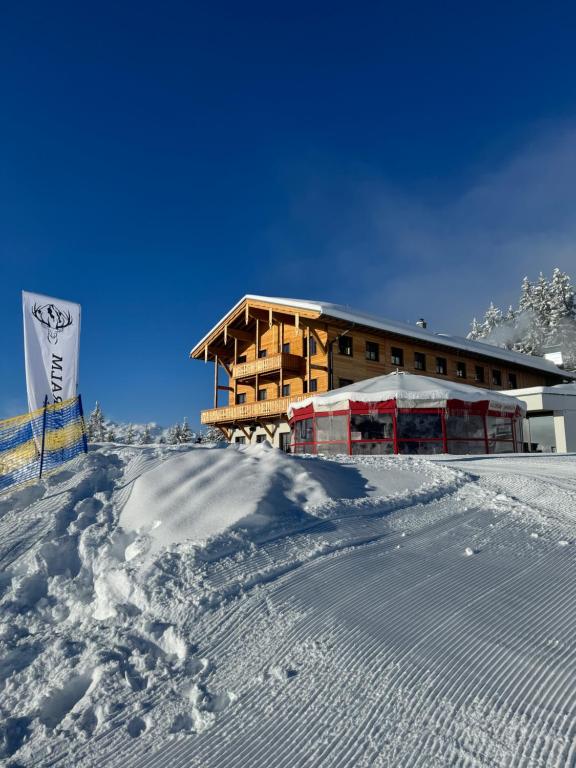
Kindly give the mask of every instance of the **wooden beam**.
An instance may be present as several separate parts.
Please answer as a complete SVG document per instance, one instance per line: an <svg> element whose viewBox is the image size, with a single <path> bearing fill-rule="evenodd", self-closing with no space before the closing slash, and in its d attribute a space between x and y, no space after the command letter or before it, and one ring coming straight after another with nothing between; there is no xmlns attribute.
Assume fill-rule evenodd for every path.
<svg viewBox="0 0 576 768"><path fill-rule="evenodd" d="M270 426L274 426L274 430L272 432L268 427L268 426L265 422L261 421L257 422L266 432L271 439L272 440L274 436L275 432L277 428L274 424Z"/></svg>
<svg viewBox="0 0 576 768"><path fill-rule="evenodd" d="M242 431L248 442L252 441L251 440L251 434L249 430L248 432L244 426L245 425L239 424L236 426Z"/></svg>
<svg viewBox="0 0 576 768"><path fill-rule="evenodd" d="M259 318L256 318L256 359L260 358L259 357L260 347L260 339L259 322L260 324Z"/></svg>
<svg viewBox="0 0 576 768"><path fill-rule="evenodd" d="M218 373L219 369L218 364L218 357L216 354L214 361L214 408L218 408Z"/></svg>
<svg viewBox="0 0 576 768"><path fill-rule="evenodd" d="M327 354L327 347L322 341L315 328L313 326L311 329L314 336L323 354Z"/></svg>
<svg viewBox="0 0 576 768"><path fill-rule="evenodd" d="M233 328L228 328L227 335L235 339L238 339L244 341L251 342L253 339L253 334L247 331L239 329Z"/></svg>
<svg viewBox="0 0 576 768"><path fill-rule="evenodd" d="M306 324L306 340L307 338L306 349L307 353L306 360L306 367L307 389L307 393L311 392L310 391L310 362L311 358L310 351L310 326Z"/></svg>
<svg viewBox="0 0 576 768"><path fill-rule="evenodd" d="M232 432L223 426L216 424L218 425L215 425L221 432L224 436L227 441L230 442Z"/></svg>
<svg viewBox="0 0 576 768"><path fill-rule="evenodd" d="M218 390L223 391L229 391L229 392L233 391L233 388L229 386L222 385L218 385Z"/></svg>
<svg viewBox="0 0 576 768"><path fill-rule="evenodd" d="M229 377L232 378L232 372L230 368L224 362L224 361L219 358L218 359L219 363L223 368Z"/></svg>

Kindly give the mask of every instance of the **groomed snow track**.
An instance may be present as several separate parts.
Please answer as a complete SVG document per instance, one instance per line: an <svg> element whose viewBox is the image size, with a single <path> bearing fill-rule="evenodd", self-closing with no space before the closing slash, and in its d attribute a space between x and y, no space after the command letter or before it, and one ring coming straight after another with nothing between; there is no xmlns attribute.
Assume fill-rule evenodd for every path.
<svg viewBox="0 0 576 768"><path fill-rule="evenodd" d="M398 458L397 466L424 473L421 489L387 498L342 499L320 511L299 530L246 543L219 554L218 547L166 556L161 592L151 598L149 613L170 620L189 644L191 655L163 684L125 691L115 711L82 742L55 744L51 754L41 748L18 765L122 766L126 768L254 768L414 766L576 766L576 572L576 457L498 457L428 461ZM390 471L391 459L370 459L369 467ZM176 581L181 588L177 601L162 605Z"/></svg>

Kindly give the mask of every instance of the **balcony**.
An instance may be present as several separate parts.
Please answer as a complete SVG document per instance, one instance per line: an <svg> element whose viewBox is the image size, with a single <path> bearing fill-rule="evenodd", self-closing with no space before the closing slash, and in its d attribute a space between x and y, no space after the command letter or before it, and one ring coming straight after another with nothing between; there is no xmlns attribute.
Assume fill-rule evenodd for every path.
<svg viewBox="0 0 576 768"><path fill-rule="evenodd" d="M232 377L238 379L244 379L263 374L273 373L282 369L294 372L299 372L304 369L305 358L295 355L287 353L278 353L264 358L260 358L250 362L240 363L232 366Z"/></svg>
<svg viewBox="0 0 576 768"><path fill-rule="evenodd" d="M291 397L285 397L272 400L266 400L249 403L206 410L201 412L201 423L213 425L218 424L230 424L245 421L251 421L256 419L280 416L286 414L289 404L296 401L305 399L310 396L305 394Z"/></svg>

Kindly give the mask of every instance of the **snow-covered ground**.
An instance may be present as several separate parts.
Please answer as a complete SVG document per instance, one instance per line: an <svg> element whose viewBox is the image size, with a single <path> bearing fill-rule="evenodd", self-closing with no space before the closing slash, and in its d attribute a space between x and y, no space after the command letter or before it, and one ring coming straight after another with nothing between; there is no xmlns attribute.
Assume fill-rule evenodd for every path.
<svg viewBox="0 0 576 768"><path fill-rule="evenodd" d="M0 762L13 766L194 766L198 768L326 766L576 766L576 456L410 457L347 457L334 460L287 456L265 446L221 448L105 445L41 482L0 496Z"/></svg>

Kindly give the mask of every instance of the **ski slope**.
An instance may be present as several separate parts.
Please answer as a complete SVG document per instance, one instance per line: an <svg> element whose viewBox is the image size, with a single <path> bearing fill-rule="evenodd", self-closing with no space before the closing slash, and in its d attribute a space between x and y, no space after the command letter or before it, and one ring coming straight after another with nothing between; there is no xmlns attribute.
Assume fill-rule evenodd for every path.
<svg viewBox="0 0 576 768"><path fill-rule="evenodd" d="M576 456L405 457L344 457L334 460L288 456L264 446L226 448L105 445L43 482L0 497L0 759L11 766L233 767L360 766L576 766L576 611Z"/></svg>

